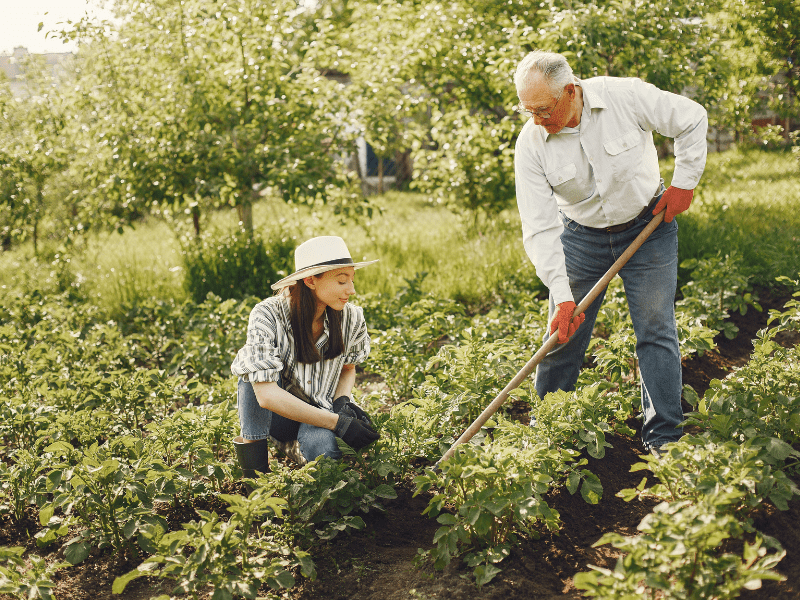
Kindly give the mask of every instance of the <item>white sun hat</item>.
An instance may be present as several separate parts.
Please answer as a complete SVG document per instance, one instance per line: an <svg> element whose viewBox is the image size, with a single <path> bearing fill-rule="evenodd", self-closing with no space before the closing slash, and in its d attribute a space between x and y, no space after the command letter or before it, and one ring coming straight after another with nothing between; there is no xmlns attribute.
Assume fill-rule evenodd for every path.
<svg viewBox="0 0 800 600"><path fill-rule="evenodd" d="M343 267L352 267L358 269L379 261L375 260L355 263L352 259L349 251L343 239L337 236L321 236L307 240L295 249L295 272L272 285L273 291L292 285L303 278Z"/></svg>

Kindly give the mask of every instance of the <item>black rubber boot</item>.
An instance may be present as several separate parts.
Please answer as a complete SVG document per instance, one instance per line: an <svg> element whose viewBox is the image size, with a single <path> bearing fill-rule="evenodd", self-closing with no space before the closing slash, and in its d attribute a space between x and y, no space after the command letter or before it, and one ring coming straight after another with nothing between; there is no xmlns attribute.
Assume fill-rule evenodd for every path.
<svg viewBox="0 0 800 600"><path fill-rule="evenodd" d="M257 478L256 472L260 472L264 473L269 472L269 459L268 448L269 440L265 439L246 443L241 436L237 436L233 441L238 461L245 478Z"/></svg>

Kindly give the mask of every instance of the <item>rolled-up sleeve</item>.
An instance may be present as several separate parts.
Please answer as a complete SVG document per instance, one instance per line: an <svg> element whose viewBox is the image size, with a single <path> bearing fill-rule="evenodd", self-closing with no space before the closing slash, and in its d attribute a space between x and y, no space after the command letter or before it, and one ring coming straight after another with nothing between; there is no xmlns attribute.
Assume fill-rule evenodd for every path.
<svg viewBox="0 0 800 600"><path fill-rule="evenodd" d="M348 345L344 360L345 364L358 364L366 360L370 352L370 345L371 341L368 333L363 311L360 307L354 307L350 313L351 317L345 327L352 329L348 332L345 332L344 338L348 341Z"/></svg>
<svg viewBox="0 0 800 600"><path fill-rule="evenodd" d="M259 304L252 310L249 318L246 343L238 352L231 366L232 373L248 382L275 382L279 380L284 364L282 357L283 354L278 334L279 328L275 315L266 308L263 304Z"/></svg>

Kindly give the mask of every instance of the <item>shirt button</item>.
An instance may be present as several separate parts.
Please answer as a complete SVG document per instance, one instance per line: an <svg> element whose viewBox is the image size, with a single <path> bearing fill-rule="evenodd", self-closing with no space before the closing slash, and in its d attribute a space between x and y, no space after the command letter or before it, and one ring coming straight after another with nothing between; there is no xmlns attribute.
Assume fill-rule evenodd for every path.
<svg viewBox="0 0 800 600"><path fill-rule="evenodd" d="M311 384L311 380L307 380L307 384Z"/></svg>

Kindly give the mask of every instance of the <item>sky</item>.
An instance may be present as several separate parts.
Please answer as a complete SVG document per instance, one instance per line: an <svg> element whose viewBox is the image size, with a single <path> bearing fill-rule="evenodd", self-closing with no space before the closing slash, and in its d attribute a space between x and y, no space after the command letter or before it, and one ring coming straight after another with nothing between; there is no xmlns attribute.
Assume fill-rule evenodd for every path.
<svg viewBox="0 0 800 600"><path fill-rule="evenodd" d="M57 37L46 37L46 32L67 27L66 20L77 21L87 14L95 16L109 14L102 11L103 0L0 0L0 53L10 54L16 46L25 46L31 53L50 53L75 51L75 44L65 44ZM45 25L38 32L39 22Z"/></svg>

